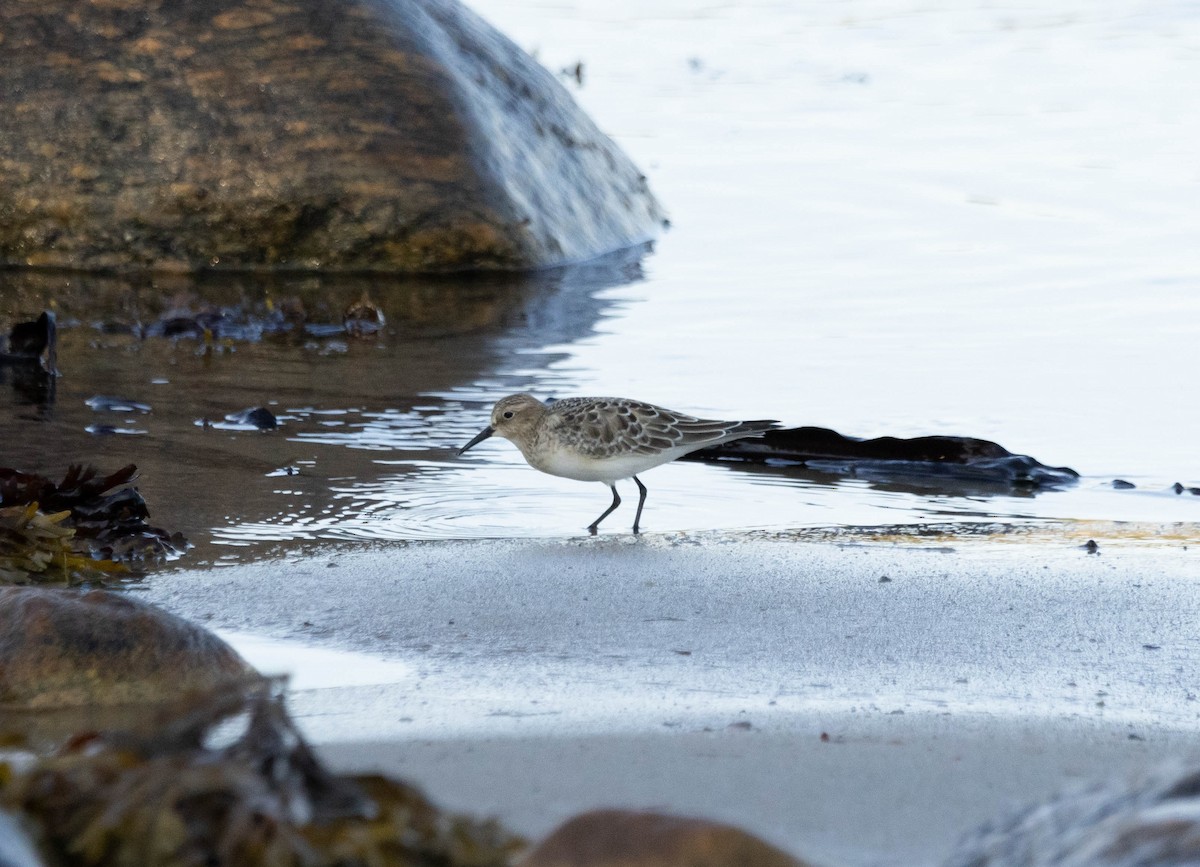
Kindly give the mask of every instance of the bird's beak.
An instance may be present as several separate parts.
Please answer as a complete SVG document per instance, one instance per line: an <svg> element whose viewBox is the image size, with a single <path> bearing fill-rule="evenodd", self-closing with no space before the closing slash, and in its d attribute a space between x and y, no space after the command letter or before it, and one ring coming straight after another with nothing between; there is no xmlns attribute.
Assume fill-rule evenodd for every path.
<svg viewBox="0 0 1200 867"><path fill-rule="evenodd" d="M493 427L489 425L486 427L469 442L457 451L460 456L473 447L492 436L495 432Z"/></svg>

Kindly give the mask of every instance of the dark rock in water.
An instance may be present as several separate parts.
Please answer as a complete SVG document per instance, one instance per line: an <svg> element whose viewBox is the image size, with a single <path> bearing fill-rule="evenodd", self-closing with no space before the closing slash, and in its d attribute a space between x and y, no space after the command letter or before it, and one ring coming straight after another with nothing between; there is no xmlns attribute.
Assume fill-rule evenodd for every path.
<svg viewBox="0 0 1200 867"><path fill-rule="evenodd" d="M581 111L552 74L456 0L297 0L287 3L210 0L41 1L0 8L0 93L5 94L0 123L0 264L91 269L152 268L174 270L285 268L406 271L536 268L577 261L654 237L664 217L638 169Z"/></svg>
<svg viewBox="0 0 1200 867"><path fill-rule="evenodd" d="M53 403L56 397L57 371L57 327L55 313L45 310L36 320L18 323L13 326L6 341L0 341L0 383L4 382L11 371L13 388L31 404L44 405Z"/></svg>
<svg viewBox="0 0 1200 867"><path fill-rule="evenodd" d="M189 339L208 341L257 341L268 335L288 333L298 325L290 316L290 311L273 309L263 315L256 315L246 310L233 307L210 307L195 311L185 308L174 308L139 330L142 337L162 337L174 340Z"/></svg>
<svg viewBox="0 0 1200 867"><path fill-rule="evenodd" d="M804 867L805 863L737 828L705 820L643 812L607 809L588 812L568 820L537 846L517 867Z"/></svg>
<svg viewBox="0 0 1200 867"><path fill-rule="evenodd" d="M56 341L57 331L55 314L50 311L44 311L37 320L17 323L11 329L6 350L7 355L11 358L40 358L43 353L54 348Z"/></svg>
<svg viewBox="0 0 1200 867"><path fill-rule="evenodd" d="M227 681L243 679L254 671L220 638L172 614L122 594L99 590L87 592L29 587L0 588L0 707L31 709L157 702L173 699L187 691L209 689Z"/></svg>
<svg viewBox="0 0 1200 867"><path fill-rule="evenodd" d="M272 430L278 428L278 421L275 415L268 409L262 406L252 408L227 416L226 420L233 423L248 424L260 430Z"/></svg>
<svg viewBox="0 0 1200 867"><path fill-rule="evenodd" d="M240 431L255 430L265 431L277 429L279 425L278 419L269 409L260 406L246 409L225 416L223 421L215 422L204 418L197 423L206 428L221 430L236 430Z"/></svg>
<svg viewBox="0 0 1200 867"><path fill-rule="evenodd" d="M382 311L374 301L365 293L358 301L348 306L343 314L343 322L347 334L354 337L365 337L373 335L386 325L386 319Z"/></svg>
<svg viewBox="0 0 1200 867"><path fill-rule="evenodd" d="M1048 467L1028 456L1013 454L996 443L975 438L952 436L929 436L905 439L890 437L867 439L851 438L825 428L799 427L768 432L764 435L694 452L682 459L734 461L782 466L800 466L832 474L871 478L943 480L983 486L999 486L1020 490L1051 489L1076 483L1079 474L1067 467Z"/></svg>
<svg viewBox="0 0 1200 867"><path fill-rule="evenodd" d="M1135 484L1123 479L1114 479L1111 484L1114 489L1121 490L1127 490L1136 488Z"/></svg>
<svg viewBox="0 0 1200 867"><path fill-rule="evenodd" d="M1059 797L1050 803L1032 806L1006 821L980 830L961 844L943 867L1140 867L1148 865L1190 865L1200 863L1200 770L1193 766L1164 771L1135 783L1112 783Z"/></svg>
<svg viewBox="0 0 1200 867"><path fill-rule="evenodd" d="M53 402L56 394L57 366L57 322L55 314L47 309L36 320L16 323L11 329L7 341L0 342L0 383L7 368L13 370L13 386L35 404L48 404Z"/></svg>

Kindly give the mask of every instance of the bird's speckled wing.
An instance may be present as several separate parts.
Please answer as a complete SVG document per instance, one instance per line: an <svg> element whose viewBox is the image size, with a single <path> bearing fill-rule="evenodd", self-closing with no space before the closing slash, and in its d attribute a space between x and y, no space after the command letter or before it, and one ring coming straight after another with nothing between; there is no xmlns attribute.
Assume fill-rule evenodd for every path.
<svg viewBox="0 0 1200 867"><path fill-rule="evenodd" d="M675 452L678 456L703 447L761 433L776 426L775 422L766 420L745 422L702 419L638 401L621 398L568 398L550 404L544 432L586 456L599 459L635 454L651 455Z"/></svg>

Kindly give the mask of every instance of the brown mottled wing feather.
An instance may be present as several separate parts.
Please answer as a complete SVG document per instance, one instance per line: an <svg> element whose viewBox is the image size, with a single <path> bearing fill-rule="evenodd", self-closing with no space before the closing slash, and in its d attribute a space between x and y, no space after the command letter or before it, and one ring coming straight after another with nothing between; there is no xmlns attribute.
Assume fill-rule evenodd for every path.
<svg viewBox="0 0 1200 867"><path fill-rule="evenodd" d="M547 418L547 424L552 430L547 431L587 456L597 458L612 457L630 452L628 441L631 434L628 411L622 412L619 405L625 402L615 398L565 398L552 403L552 415Z"/></svg>
<svg viewBox="0 0 1200 867"><path fill-rule="evenodd" d="M634 410L645 432L645 436L638 444L636 451L641 453L657 452L672 448L685 448L689 451L757 434L773 428L778 423L766 420L750 422L704 419L646 404L634 404Z"/></svg>
<svg viewBox="0 0 1200 867"><path fill-rule="evenodd" d="M569 398L554 402L552 423L557 436L568 441L583 453L596 458L614 457L623 454L655 454L682 447L687 451L760 433L776 426L774 421L739 422L701 419L637 401L619 398Z"/></svg>

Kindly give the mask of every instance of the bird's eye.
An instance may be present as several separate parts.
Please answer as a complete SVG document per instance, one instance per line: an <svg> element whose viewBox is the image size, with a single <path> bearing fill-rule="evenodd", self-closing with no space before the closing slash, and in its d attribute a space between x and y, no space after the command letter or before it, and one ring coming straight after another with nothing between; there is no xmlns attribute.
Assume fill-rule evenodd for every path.
<svg viewBox="0 0 1200 867"><path fill-rule="evenodd" d="M513 418L514 414L513 411L506 411L502 414L505 419L509 419Z"/></svg>

